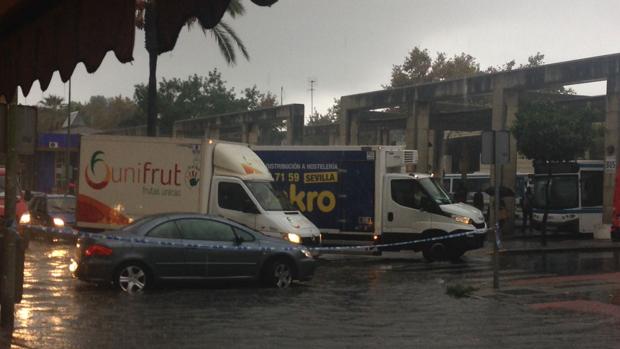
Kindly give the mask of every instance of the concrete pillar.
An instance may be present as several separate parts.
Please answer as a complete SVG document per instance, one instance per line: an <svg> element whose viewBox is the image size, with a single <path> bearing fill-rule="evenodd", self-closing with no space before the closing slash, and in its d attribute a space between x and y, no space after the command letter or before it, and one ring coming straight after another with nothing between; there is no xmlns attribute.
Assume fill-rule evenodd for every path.
<svg viewBox="0 0 620 349"><path fill-rule="evenodd" d="M519 102L519 96L518 91L505 90L501 85L495 87L493 92L492 115L492 130L509 130L515 121L518 110ZM508 164L501 165L500 172L500 185L510 189L516 192L517 151L516 140L514 136L510 135L510 159ZM503 199L509 214L509 219L503 230L503 234L512 234L514 230L514 221L515 201L515 197L507 197ZM491 166L491 184L495 185L495 166ZM491 222L495 222L495 217L492 218Z"/></svg>
<svg viewBox="0 0 620 349"><path fill-rule="evenodd" d="M359 141L359 117L358 113L354 113L350 111L348 113L349 122L348 131L348 143L344 144L346 145L358 145Z"/></svg>
<svg viewBox="0 0 620 349"><path fill-rule="evenodd" d="M433 171L436 175L443 176L443 170L444 138L444 130L440 129L437 129L433 131Z"/></svg>
<svg viewBox="0 0 620 349"><path fill-rule="evenodd" d="M341 106L340 123L339 127L338 144L341 145L345 145L349 144L350 134L350 124L351 108L347 98L342 97L340 102Z"/></svg>
<svg viewBox="0 0 620 349"><path fill-rule="evenodd" d="M303 145L304 119L304 110L303 105L295 105L290 108L288 117L287 115L286 124L287 131L286 138L286 145Z"/></svg>
<svg viewBox="0 0 620 349"><path fill-rule="evenodd" d="M429 126L431 109L430 107L430 103L426 102L416 102L414 106L415 130L414 134L415 144L415 148L412 149L418 149L418 164L416 167L416 172L428 172L429 168L429 164L432 159L429 154L428 144L429 138Z"/></svg>
<svg viewBox="0 0 620 349"><path fill-rule="evenodd" d="M605 155L606 159L611 158L615 158L617 165L620 158L620 75L610 76L607 81L606 108L605 133ZM599 237L609 239L609 226L612 222L613 206L613 198L615 190L615 172L609 171L605 171L604 176L603 207L603 225L599 231L606 232L605 236Z"/></svg>
<svg viewBox="0 0 620 349"><path fill-rule="evenodd" d="M246 125L247 132L246 139L246 143L254 145L258 144L261 131L261 130L258 124L254 123L247 126Z"/></svg>

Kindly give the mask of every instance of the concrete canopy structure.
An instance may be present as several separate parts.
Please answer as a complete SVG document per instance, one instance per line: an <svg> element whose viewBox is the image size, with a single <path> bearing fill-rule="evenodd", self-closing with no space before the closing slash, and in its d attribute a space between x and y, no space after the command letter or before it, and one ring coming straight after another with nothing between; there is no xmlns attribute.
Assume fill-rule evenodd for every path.
<svg viewBox="0 0 620 349"><path fill-rule="evenodd" d="M229 141L266 145L281 144L282 140L274 138L274 128L285 130L284 143L291 145L301 145L303 141L304 113L304 106L300 104L289 104L285 105L249 111L238 112L221 114L192 119L187 119L174 122L173 129L173 137L200 138L204 137Z"/></svg>
<svg viewBox="0 0 620 349"><path fill-rule="evenodd" d="M568 85L598 81L607 81L607 96L589 99L567 96L566 102L597 103L605 105L605 147L607 156L620 160L620 139L618 134L620 122L620 54L613 54L489 74L482 74L456 79L434 82L345 96L341 98L342 111L340 129L340 144L358 144L365 123L372 122L381 123L381 117L372 111L384 109L393 113L385 115L384 123L400 123L404 128L404 142L409 148L418 150L419 158L418 172L426 172L433 164L435 169L441 166L441 161L429 154L429 144L440 145L445 130L477 131L488 130L508 130L515 121L520 101L524 100L531 91L538 91ZM517 151L515 138L511 136L510 163L501 167L501 185L515 188ZM604 223L611 223L615 173L606 173L604 179ZM434 153L441 152L440 147L435 145ZM509 208L514 205L514 200L508 200L508 204ZM395 110L401 117L394 117Z"/></svg>

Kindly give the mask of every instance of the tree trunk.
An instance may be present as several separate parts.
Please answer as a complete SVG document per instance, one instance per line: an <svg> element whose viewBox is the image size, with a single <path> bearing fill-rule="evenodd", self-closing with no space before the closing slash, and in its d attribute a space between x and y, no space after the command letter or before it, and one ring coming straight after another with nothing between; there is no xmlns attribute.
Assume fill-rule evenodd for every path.
<svg viewBox="0 0 620 349"><path fill-rule="evenodd" d="M154 1L147 2L145 12L145 44L149 57L149 78L148 85L147 108L147 135L150 137L155 137L157 132L157 82L156 75L158 54L157 35L157 30L156 23L157 17L156 2Z"/></svg>
<svg viewBox="0 0 620 349"><path fill-rule="evenodd" d="M551 164L547 162L547 179L545 185L545 202L543 218L542 222L541 241L542 245L546 247L546 237L547 223L549 207L549 202L551 178L552 173L551 168Z"/></svg>

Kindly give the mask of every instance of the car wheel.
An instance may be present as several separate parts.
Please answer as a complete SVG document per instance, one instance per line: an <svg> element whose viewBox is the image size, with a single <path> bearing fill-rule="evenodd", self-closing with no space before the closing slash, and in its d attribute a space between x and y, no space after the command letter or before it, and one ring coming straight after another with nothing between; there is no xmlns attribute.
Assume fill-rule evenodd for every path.
<svg viewBox="0 0 620 349"><path fill-rule="evenodd" d="M269 285L273 287L280 288L289 288L293 281L293 269L292 265L289 261L282 259L278 259L271 263L267 271L267 280Z"/></svg>
<svg viewBox="0 0 620 349"><path fill-rule="evenodd" d="M116 274L115 281L116 285L123 291L129 293L139 293L144 291L150 284L150 278L147 270L141 263L129 263L120 267Z"/></svg>

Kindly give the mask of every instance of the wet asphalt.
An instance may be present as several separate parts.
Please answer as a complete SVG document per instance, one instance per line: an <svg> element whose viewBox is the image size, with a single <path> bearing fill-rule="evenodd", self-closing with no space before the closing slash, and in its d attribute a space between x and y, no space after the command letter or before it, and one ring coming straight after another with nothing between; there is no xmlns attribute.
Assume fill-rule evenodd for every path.
<svg viewBox="0 0 620 349"><path fill-rule="evenodd" d="M284 290L261 288L252 283L214 284L172 284L138 295L127 295L110 288L93 286L71 278L68 266L73 247L67 244L55 244L33 241L27 251L23 302L16 307L16 325L11 343L0 340L0 347L59 348L210 348L235 347L263 348L284 347L307 348L340 347L344 348L411 347L436 348L614 348L620 346L620 324L616 319L595 314L570 313L559 311L534 311L527 304L546 300L544 292L516 297L520 292L496 292L491 289L492 264L489 256L484 253L467 254L457 265L447 262L426 263L418 253L386 253L382 256L356 255L322 255L314 280ZM617 270L612 254L567 253L544 256L515 256L502 258L502 284L509 285L511 281L549 275L564 275L612 272ZM460 284L473 285L477 291L467 298L455 298L446 294L446 287ZM597 288L591 295L603 297Z"/></svg>

